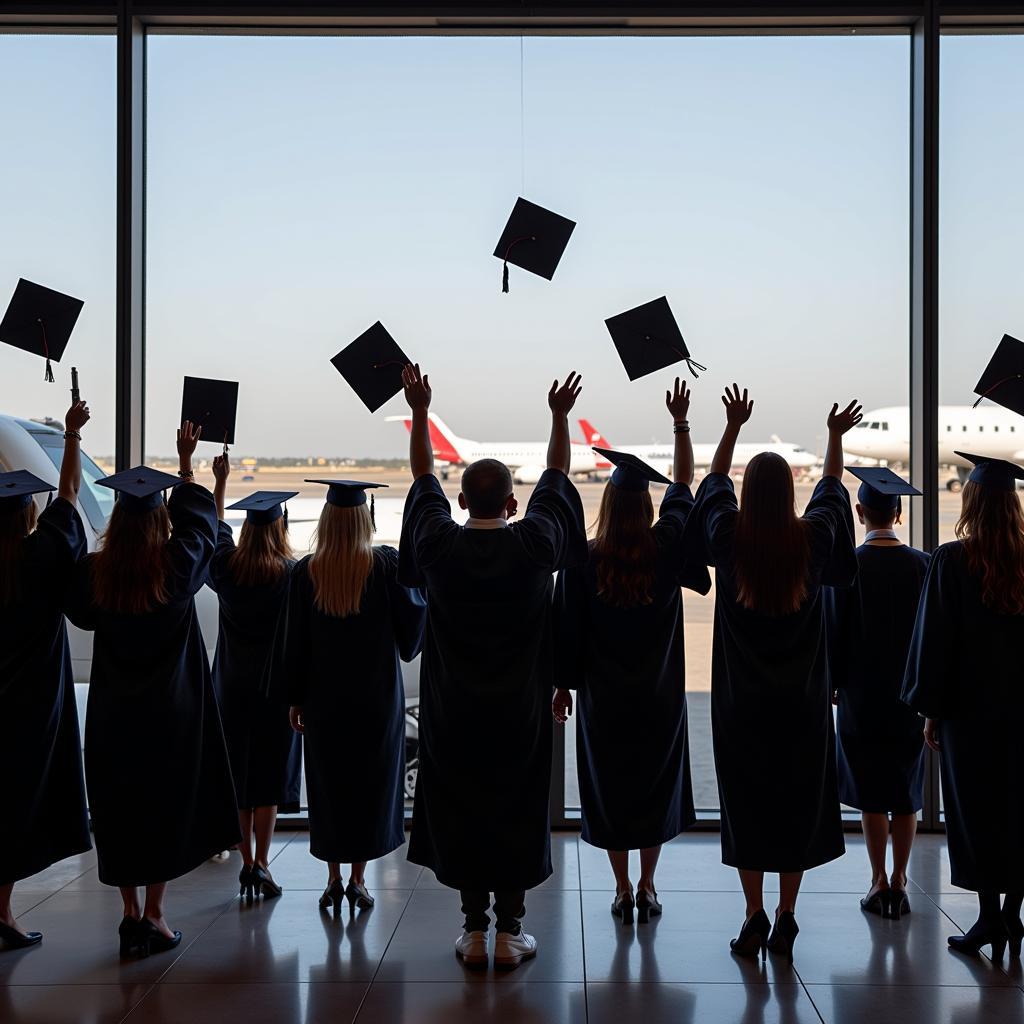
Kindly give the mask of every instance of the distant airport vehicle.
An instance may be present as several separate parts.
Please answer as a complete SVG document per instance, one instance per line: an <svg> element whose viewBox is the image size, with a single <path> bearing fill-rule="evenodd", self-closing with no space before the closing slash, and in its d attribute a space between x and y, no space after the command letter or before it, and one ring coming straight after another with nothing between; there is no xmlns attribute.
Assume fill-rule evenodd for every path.
<svg viewBox="0 0 1024 1024"><path fill-rule="evenodd" d="M670 444L657 444L613 445L586 418L579 421L584 439L588 445L627 452L641 459L666 476L671 476L673 461L674 446ZM788 443L773 435L770 441L762 443L754 442L740 442L736 444L733 462L734 469L742 469L757 454L767 451L775 452L785 458L795 473L805 472L816 466L820 462L814 454L795 444ZM709 466L717 448L717 444L693 443L695 468L705 469ZM599 459L598 470L610 469L609 464Z"/></svg>
<svg viewBox="0 0 1024 1024"><path fill-rule="evenodd" d="M957 450L997 457L1018 463L1024 461L1024 419L1009 410L993 405L986 405L975 409L970 406L939 406L939 465L953 467L957 474L946 481L948 490L959 490L973 466L955 454ZM865 413L860 424L844 436L844 451L858 456L886 462L908 464L910 459L910 423L908 406L875 409Z"/></svg>
<svg viewBox="0 0 1024 1024"><path fill-rule="evenodd" d="M494 459L504 463L511 470L515 481L522 484L536 484L546 467L548 442L482 442L463 438L455 434L441 418L430 412L429 418L430 437L435 458L451 464L464 465L485 458ZM571 448L570 474L591 474L597 469L598 459L589 446L573 442ZM387 418L393 422L403 422L408 430L411 426L411 416L405 415Z"/></svg>

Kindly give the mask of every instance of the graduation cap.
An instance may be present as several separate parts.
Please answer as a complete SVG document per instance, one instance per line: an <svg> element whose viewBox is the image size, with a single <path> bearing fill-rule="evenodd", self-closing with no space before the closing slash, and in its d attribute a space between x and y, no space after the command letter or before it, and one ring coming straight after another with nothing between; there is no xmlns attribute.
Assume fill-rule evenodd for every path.
<svg viewBox="0 0 1024 1024"><path fill-rule="evenodd" d="M134 511L148 511L158 507L163 501L163 492L179 485L184 482L181 478L146 466L140 466L122 471L96 481L97 484L110 488L117 492L119 504Z"/></svg>
<svg viewBox="0 0 1024 1024"><path fill-rule="evenodd" d="M180 423L188 420L202 429L202 440L225 445L234 444L239 382L184 376Z"/></svg>
<svg viewBox="0 0 1024 1024"><path fill-rule="evenodd" d="M238 510L245 511L247 522L258 525L266 525L274 522L285 514L282 504L295 496L300 492L257 491L227 507L232 510Z"/></svg>
<svg viewBox="0 0 1024 1024"><path fill-rule="evenodd" d="M43 357L46 361L45 381L54 382L51 361L59 362L65 350L84 303L80 300L24 279L20 279L0 325L0 341L14 347Z"/></svg>
<svg viewBox="0 0 1024 1024"><path fill-rule="evenodd" d="M624 491L639 492L648 490L651 482L669 485L672 481L632 454L597 447L591 449L601 455L616 467L611 476L611 482Z"/></svg>
<svg viewBox="0 0 1024 1024"><path fill-rule="evenodd" d="M328 486L326 501L335 506L345 508L362 506L367 503L367 489L385 488L389 486L384 484L347 480L308 479L304 482L324 485Z"/></svg>
<svg viewBox="0 0 1024 1024"><path fill-rule="evenodd" d="M23 470L9 472L0 473L0 512L10 512L22 509L28 506L34 494L56 491L56 486L47 483L30 472Z"/></svg>
<svg viewBox="0 0 1024 1024"><path fill-rule="evenodd" d="M503 261L503 273L502 292L508 293L508 263L512 264L551 281L576 223L519 196L492 255Z"/></svg>
<svg viewBox="0 0 1024 1024"><path fill-rule="evenodd" d="M692 359L669 305L667 298L663 296L605 320L615 346L631 381L642 377L683 360L694 377L707 368Z"/></svg>
<svg viewBox="0 0 1024 1024"><path fill-rule="evenodd" d="M984 398L989 398L998 404L1024 416L1024 343L1009 335L1004 334L974 390L979 396L972 407L976 408Z"/></svg>
<svg viewBox="0 0 1024 1024"><path fill-rule="evenodd" d="M887 467L848 467L848 471L862 482L858 490L858 501L868 508L883 512L902 512L902 496L921 496L922 493Z"/></svg>
<svg viewBox="0 0 1024 1024"><path fill-rule="evenodd" d="M998 490L1011 491L1015 490L1017 480L1024 480L1024 468L1005 460L958 451L954 451L955 454L975 465L969 477L969 481Z"/></svg>
<svg viewBox="0 0 1024 1024"><path fill-rule="evenodd" d="M330 360L372 414L403 389L402 371L411 361L380 322L378 321Z"/></svg>

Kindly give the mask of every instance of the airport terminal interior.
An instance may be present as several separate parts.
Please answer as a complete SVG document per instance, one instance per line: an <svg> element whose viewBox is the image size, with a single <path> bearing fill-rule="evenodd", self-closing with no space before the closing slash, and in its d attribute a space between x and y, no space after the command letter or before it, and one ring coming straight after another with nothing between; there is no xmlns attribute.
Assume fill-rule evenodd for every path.
<svg viewBox="0 0 1024 1024"><path fill-rule="evenodd" d="M686 436L696 491L720 469L724 387L748 388L754 404L726 468L740 496L747 467L766 452L788 464L797 513L815 504L832 465L855 505L876 480L897 480L885 542L931 551L956 540L965 498L994 464L1024 476L1024 303L1018 242L1024 229L1024 3L1013 0L770 0L354 3L270 0L0 0L0 317L0 479L27 470L40 515L61 483L69 399L87 399L91 416L80 428L82 553L103 548L116 504L108 476L144 465L215 491L235 540L260 506L230 507L257 490L282 509L294 558L320 549L326 507L369 508L375 544L403 547L422 437L455 522L481 525L459 498L466 466L490 458L509 467L520 523L533 495L550 501L549 403L570 370L582 374L582 393L568 407L565 464L589 539L598 533L606 492L640 459L655 508L672 493ZM915 785L916 831L903 905L876 900L859 802L835 798L835 708L820 716L830 761L803 765L801 783L820 777L846 851L805 872L795 911L800 938L759 956L733 950L749 907L730 849L724 765L743 741L723 726L717 604L732 593L711 568L707 586L683 589L675 651L687 771L675 765L696 820L667 837L655 875L660 912L623 912L606 849L585 840L596 788L577 702L540 766L551 832L551 875L529 891L511 932L494 922L481 964L465 946L460 890L441 883L414 839L436 762L442 689L417 652L394 671L393 800L402 845L366 864L365 893L322 906L328 866L310 852L323 778L294 762L295 800L281 807L269 847L266 889L247 892L239 848L204 849L168 884L163 908L174 946L124 944L122 894L101 879L96 845L16 879L5 925L5 858L31 814L0 827L0 1024L925 1024L1024 1024L1024 970L1012 926L964 953L983 904L955 865L963 794L946 790L942 753L921 746ZM453 826L466 834L526 819L507 784L514 758L499 712L459 739L459 774L479 799ZM64 712L79 730L91 800L89 737L103 734L93 630L69 622ZM191 657L215 666L225 598L208 575L195 591ZM785 819L793 788L778 785L779 749L748 773L747 800ZM1022 844L1024 789L1003 777L985 827ZM328 745L377 751L376 726L345 708L331 724ZM655 713L640 699L616 720L626 748L642 751ZM621 664L639 626L592 640L588 663ZM21 712L0 676L0 779ZM343 806L380 782L371 769L328 780ZM131 738L142 755L124 773L162 772L177 755ZM328 654L341 687L361 679L347 641ZM186 467L177 428L190 417L209 425ZM403 375L416 362L431 378L429 412ZM153 809L121 803L113 814L121 836ZM230 708L213 726L237 776ZM863 417L840 437L831 408L853 401ZM764 908L772 922L786 882L765 874ZM966 680L974 670L967 640L949 656ZM671 405L677 375L690 387L688 408ZM539 645L511 631L512 658ZM852 513L856 544L874 528ZM638 886L641 853L632 849L628 876ZM221 390L191 399L196 380Z"/></svg>

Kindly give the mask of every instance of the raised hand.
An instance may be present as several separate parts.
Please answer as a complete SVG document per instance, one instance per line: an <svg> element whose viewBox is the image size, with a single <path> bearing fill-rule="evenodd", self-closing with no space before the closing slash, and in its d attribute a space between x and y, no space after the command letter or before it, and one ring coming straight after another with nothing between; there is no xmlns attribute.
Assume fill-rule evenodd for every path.
<svg viewBox="0 0 1024 1024"><path fill-rule="evenodd" d="M555 379L548 394L548 403L552 413L567 416L572 409L582 390L581 383L581 375L571 370L562 386Z"/></svg>
<svg viewBox="0 0 1024 1024"><path fill-rule="evenodd" d="M215 480L219 484L226 484L231 472L229 458L223 455L219 455L214 457L212 465L212 469Z"/></svg>
<svg viewBox="0 0 1024 1024"><path fill-rule="evenodd" d="M407 364L402 371L402 381L406 400L411 410L428 410L432 395L428 375L421 375L419 364Z"/></svg>
<svg viewBox="0 0 1024 1024"><path fill-rule="evenodd" d="M190 459L196 448L201 436L202 428L186 420L177 431L176 447L180 458L186 458Z"/></svg>
<svg viewBox="0 0 1024 1024"><path fill-rule="evenodd" d="M65 430L79 432L84 425L89 421L91 414L89 409L85 401L81 400L73 403L65 415Z"/></svg>
<svg viewBox="0 0 1024 1024"><path fill-rule="evenodd" d="M685 421L688 415L691 393L685 382L677 377L672 391L666 391L666 406L675 421Z"/></svg>
<svg viewBox="0 0 1024 1024"><path fill-rule="evenodd" d="M727 386L721 400L725 407L728 424L737 427L748 421L751 415L753 407L753 400L748 400L748 390L744 388L741 395L738 385L734 383L731 391Z"/></svg>
<svg viewBox="0 0 1024 1024"><path fill-rule="evenodd" d="M862 418L862 407L857 400L852 400L844 410L839 411L838 403L834 404L827 420L827 426L830 433L844 434L854 427Z"/></svg>

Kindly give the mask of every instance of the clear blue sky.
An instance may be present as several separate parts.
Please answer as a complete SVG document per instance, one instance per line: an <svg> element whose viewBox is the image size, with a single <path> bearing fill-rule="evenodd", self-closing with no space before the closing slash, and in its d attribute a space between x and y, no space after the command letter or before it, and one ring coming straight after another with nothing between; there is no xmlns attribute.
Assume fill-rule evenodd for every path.
<svg viewBox="0 0 1024 1024"><path fill-rule="evenodd" d="M402 410L400 397L371 417L332 368L328 358L378 318L432 374L436 410L466 437L541 438L546 430L545 389L554 375L576 367L586 375L579 410L618 443L667 438L661 398L669 373L629 384L602 321L633 305L667 293L693 354L711 369L695 388L695 437L712 441L720 428L719 386L734 379L750 385L758 401L750 439L775 433L813 448L828 403L856 395L870 407L907 401L909 41L907 37L525 39L521 125L519 38L238 38L158 36L149 40L147 449L171 451L183 373L241 380L237 453L391 455L405 451L405 433L383 417ZM113 449L114 43L107 37L0 36L0 95L20 97L0 107L0 294L25 276L83 297L87 304L56 387L43 385L41 364L6 349L0 357L0 411L31 415L63 413L69 364L78 364L94 407L88 447L101 454ZM943 43L942 277L943 399L966 402L989 349L1004 331L1024 333L1019 241L1024 214L1019 178L1024 142L1024 38L953 37ZM519 193L580 222L553 283L512 270L511 295L500 294L500 263L489 254Z"/></svg>

